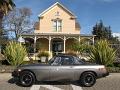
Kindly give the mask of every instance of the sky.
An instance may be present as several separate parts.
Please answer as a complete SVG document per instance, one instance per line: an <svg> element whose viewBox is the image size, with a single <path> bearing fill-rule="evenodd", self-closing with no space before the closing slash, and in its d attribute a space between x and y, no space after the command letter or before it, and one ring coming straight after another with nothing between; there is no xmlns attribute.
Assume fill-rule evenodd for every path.
<svg viewBox="0 0 120 90"><path fill-rule="evenodd" d="M38 15L46 9L52 5L56 2L58 2L65 6L65 7L77 16L77 20L79 23L81 27L81 34L91 34L93 26L101 20L102 20L105 26L111 26L111 29L113 33L120 33L120 0L14 0L15 3L17 8L27 7L31 9L32 11L32 15L31 17L33 21L38 21Z"/></svg>

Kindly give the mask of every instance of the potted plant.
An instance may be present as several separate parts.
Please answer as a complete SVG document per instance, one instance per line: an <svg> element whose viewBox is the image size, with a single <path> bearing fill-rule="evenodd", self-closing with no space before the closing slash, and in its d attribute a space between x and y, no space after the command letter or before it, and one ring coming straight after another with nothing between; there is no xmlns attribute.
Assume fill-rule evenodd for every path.
<svg viewBox="0 0 120 90"><path fill-rule="evenodd" d="M44 51L45 52L39 52L38 57L40 58L41 62L45 62L43 63L47 62L49 55L49 53Z"/></svg>

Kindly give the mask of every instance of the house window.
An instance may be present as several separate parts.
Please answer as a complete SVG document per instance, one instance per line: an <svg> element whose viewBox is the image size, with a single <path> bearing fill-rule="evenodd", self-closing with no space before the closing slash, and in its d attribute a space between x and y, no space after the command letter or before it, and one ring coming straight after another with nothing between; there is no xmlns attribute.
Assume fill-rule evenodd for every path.
<svg viewBox="0 0 120 90"><path fill-rule="evenodd" d="M53 27L54 31L59 32L62 30L62 20L53 20Z"/></svg>

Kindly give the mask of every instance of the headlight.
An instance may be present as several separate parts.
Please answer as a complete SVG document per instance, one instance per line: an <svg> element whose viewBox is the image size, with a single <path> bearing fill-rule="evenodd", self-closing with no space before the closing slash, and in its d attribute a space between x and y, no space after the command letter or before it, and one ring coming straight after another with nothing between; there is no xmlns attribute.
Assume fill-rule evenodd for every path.
<svg viewBox="0 0 120 90"><path fill-rule="evenodd" d="M20 72L22 70L20 69L16 70Z"/></svg>
<svg viewBox="0 0 120 90"><path fill-rule="evenodd" d="M18 68L19 69L15 69L14 71L19 72L22 70Z"/></svg>

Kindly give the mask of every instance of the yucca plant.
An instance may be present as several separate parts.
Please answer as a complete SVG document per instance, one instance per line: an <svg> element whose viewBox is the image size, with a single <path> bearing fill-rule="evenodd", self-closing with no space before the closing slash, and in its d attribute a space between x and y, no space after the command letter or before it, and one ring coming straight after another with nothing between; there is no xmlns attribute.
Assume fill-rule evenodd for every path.
<svg viewBox="0 0 120 90"><path fill-rule="evenodd" d="M106 66L113 64L113 63L115 59L116 51L112 48L109 46L109 42L106 40L101 40L99 41L91 48L90 53L90 59L95 62L99 64L104 64Z"/></svg>
<svg viewBox="0 0 120 90"><path fill-rule="evenodd" d="M4 51L4 53L6 57L6 58L11 65L17 66L23 63L24 59L27 54L26 49L24 46L17 42L12 42L14 41L10 42L9 42Z"/></svg>

